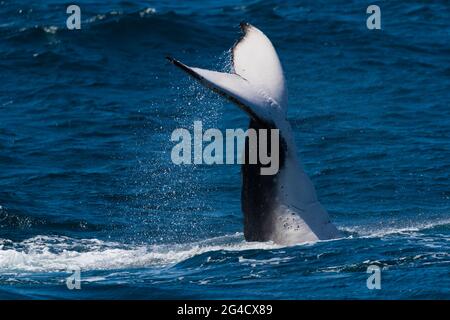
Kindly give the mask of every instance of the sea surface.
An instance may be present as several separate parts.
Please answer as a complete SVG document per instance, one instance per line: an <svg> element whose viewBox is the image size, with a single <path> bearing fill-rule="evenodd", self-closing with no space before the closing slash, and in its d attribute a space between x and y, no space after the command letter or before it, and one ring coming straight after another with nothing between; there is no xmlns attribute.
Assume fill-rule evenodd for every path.
<svg viewBox="0 0 450 320"><path fill-rule="evenodd" d="M18 1L0 1L0 299L382 299L450 299L450 10L448 1L376 1L381 9L381 30L368 30L366 24L368 1L276 1L272 0L174 1L76 1L81 8L81 30L66 29L66 1ZM171 132L177 128L191 128L197 119L207 128L247 128L248 118L236 107L201 88L163 58L169 54L192 66L229 71L229 49L240 35L239 22L248 21L264 31L274 43L284 67L289 91L289 115L304 168L315 184L320 200L343 235L342 239L285 247L270 243L253 243L244 241L240 196L240 165L174 165L171 161ZM373 264L381 268L381 289L367 289L367 268ZM81 289L68 290L67 277L77 275L80 270Z"/></svg>

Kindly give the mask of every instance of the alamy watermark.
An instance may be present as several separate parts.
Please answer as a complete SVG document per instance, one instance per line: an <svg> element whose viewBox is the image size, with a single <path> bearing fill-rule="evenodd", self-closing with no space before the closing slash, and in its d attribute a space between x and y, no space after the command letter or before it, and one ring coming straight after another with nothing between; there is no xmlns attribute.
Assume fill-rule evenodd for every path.
<svg viewBox="0 0 450 320"><path fill-rule="evenodd" d="M66 25L69 30L81 30L81 9L79 5L71 4L66 9L66 13L70 15L66 18ZM367 29L372 30L381 30L381 8L377 5L369 5L366 10L366 14L371 14L367 18L366 23Z"/></svg>
<svg viewBox="0 0 450 320"><path fill-rule="evenodd" d="M67 269L67 272L72 274L70 276L66 278L66 285L69 290L75 290L73 289L80 290L81 288L81 269L78 267L71 267Z"/></svg>
<svg viewBox="0 0 450 320"><path fill-rule="evenodd" d="M369 290L380 289L381 289L381 269L379 266L375 265L369 265L366 272L370 274L371 274L368 278L366 282L366 285Z"/></svg>
<svg viewBox="0 0 450 320"><path fill-rule="evenodd" d="M381 28L381 11L379 6L375 5L371 5L367 7L366 13L371 15L366 19L366 25L369 30L375 30L373 29L380 30Z"/></svg>
<svg viewBox="0 0 450 320"><path fill-rule="evenodd" d="M179 142L172 148L171 155L171 159L174 164L179 165L183 164L187 165L194 164L244 164L248 158L248 164L261 164L260 175L274 175L278 173L279 167L279 148L280 142L279 129L254 129L250 128L245 131L242 129L226 129L225 134L225 146L224 143L224 137L220 129L212 128L203 131L203 126L201 121L194 121L193 130L192 134L187 128L179 128L174 130L171 135L171 142ZM240 158L235 150L243 150L244 154ZM246 140L248 138L248 148L244 148Z"/></svg>
<svg viewBox="0 0 450 320"><path fill-rule="evenodd" d="M67 7L66 12L66 13L71 15L66 19L66 25L69 30L77 30L81 29L81 10L79 6L77 5L71 5Z"/></svg>

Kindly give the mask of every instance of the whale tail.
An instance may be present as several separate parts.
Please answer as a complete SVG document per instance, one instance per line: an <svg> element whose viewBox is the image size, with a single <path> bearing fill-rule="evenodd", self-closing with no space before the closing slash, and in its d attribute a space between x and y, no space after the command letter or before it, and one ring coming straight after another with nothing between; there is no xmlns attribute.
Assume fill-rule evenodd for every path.
<svg viewBox="0 0 450 320"><path fill-rule="evenodd" d="M167 57L168 60L198 81L203 85L234 103L254 120L262 123L273 122L273 118L277 115L285 115L287 107L287 93L284 76L281 64L275 49L269 39L258 29L247 23L240 23L243 35L231 49L232 67L232 73L225 73L198 68L190 67L171 57Z"/></svg>
<svg viewBox="0 0 450 320"><path fill-rule="evenodd" d="M244 235L247 241L262 241L271 240L281 244L289 244L335 238L339 236L338 230L331 224L328 214L318 201L313 184L304 172L296 154L295 143L291 128L286 118L287 104L287 92L282 68L277 54L270 40L259 30L249 24L244 23L240 25L244 34L231 49L232 65L232 73L226 73L190 67L170 57L167 59L208 88L230 100L251 117L249 128L256 129L274 127L280 129L280 170L274 175L260 175L262 163L251 164L245 160L242 169L243 187L241 197L244 216ZM266 150L273 150L269 140ZM250 146L246 140L245 155Z"/></svg>

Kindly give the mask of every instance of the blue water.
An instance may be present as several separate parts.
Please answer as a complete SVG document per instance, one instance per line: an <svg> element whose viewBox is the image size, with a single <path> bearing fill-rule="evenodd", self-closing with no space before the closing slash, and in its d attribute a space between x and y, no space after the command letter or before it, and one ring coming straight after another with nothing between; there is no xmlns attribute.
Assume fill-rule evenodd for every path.
<svg viewBox="0 0 450 320"><path fill-rule="evenodd" d="M382 14L382 30L369 31L366 27L368 1L197 1L110 1L100 4L77 0L82 9L82 30L69 32L65 26L67 2L54 0L35 3L21 1L0 1L0 298L133 298L144 299L175 298L376 299L450 299L450 9L447 1L378 1ZM191 65L222 70L228 68L228 50L240 34L238 25L243 19L260 28L271 38L281 57L288 83L290 105L288 114L305 167L316 187L320 200L343 235L343 239L282 248L272 243L246 243L243 237L243 221L240 206L240 169L238 165L175 166L170 160L172 130L192 126L194 120L202 120L205 127L246 128L249 120L236 107L201 88L163 59L167 53ZM369 290L366 285L368 265L381 267L381 290ZM68 290L65 282L71 268L81 268L81 290Z"/></svg>

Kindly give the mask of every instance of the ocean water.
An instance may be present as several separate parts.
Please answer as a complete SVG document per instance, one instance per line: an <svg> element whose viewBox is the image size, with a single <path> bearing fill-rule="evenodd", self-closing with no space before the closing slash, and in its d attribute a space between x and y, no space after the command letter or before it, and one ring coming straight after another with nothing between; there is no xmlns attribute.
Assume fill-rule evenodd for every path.
<svg viewBox="0 0 450 320"><path fill-rule="evenodd" d="M36 3L21 1L0 1L0 299L173 299L178 298L201 299L450 299L450 9L447 1L376 1L381 8L382 30L367 30L366 23L368 1L283 1L265 0L243 1L109 1L99 5L89 1L76 1L81 8L82 30L66 30L66 2L53 0ZM229 49L240 34L239 23L246 20L266 32L278 50L288 80L290 120L305 168L315 185L320 200L343 235L343 239L286 247L270 243L253 243L244 241L240 196L240 169L238 165L175 166L170 159L172 130L181 127L191 128L195 120L202 120L205 127L246 128L249 120L237 108L194 83L163 58L169 54L191 65L220 70L229 68ZM366 285L368 265L381 267L381 289L369 290ZM81 289L68 290L66 280L76 268L80 270Z"/></svg>

